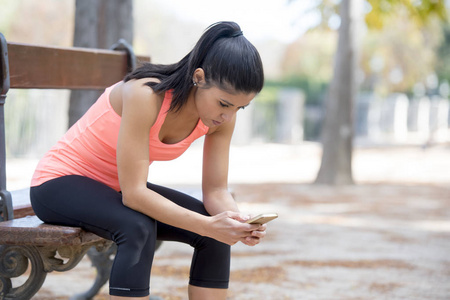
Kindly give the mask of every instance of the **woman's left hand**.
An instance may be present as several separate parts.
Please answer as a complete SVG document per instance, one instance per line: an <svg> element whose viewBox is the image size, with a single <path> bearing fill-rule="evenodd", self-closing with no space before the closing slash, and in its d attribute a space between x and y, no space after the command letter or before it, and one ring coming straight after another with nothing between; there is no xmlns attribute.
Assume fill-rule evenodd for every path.
<svg viewBox="0 0 450 300"><path fill-rule="evenodd" d="M267 225L262 223L258 229L251 232L251 234L252 236L241 239L241 242L249 246L254 246L260 243L261 239L265 238L266 232Z"/></svg>
<svg viewBox="0 0 450 300"><path fill-rule="evenodd" d="M251 236L244 237L240 239L241 242L246 245L250 246L254 246L260 243L261 239L265 237L266 233L267 226L266 224L262 224L255 230L251 231ZM236 220L244 223L245 222L252 218L252 215L246 215L242 214L234 218Z"/></svg>

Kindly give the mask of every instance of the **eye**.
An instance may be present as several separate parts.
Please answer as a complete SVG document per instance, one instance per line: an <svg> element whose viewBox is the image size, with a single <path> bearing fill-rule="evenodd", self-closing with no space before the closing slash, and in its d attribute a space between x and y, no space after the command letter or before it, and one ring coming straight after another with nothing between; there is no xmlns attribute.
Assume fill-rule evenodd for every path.
<svg viewBox="0 0 450 300"><path fill-rule="evenodd" d="M221 107L228 107L230 106L225 103L220 101L219 101Z"/></svg>
<svg viewBox="0 0 450 300"><path fill-rule="evenodd" d="M238 109L244 110L244 109L250 105L251 104L246 104L248 105L238 107Z"/></svg>

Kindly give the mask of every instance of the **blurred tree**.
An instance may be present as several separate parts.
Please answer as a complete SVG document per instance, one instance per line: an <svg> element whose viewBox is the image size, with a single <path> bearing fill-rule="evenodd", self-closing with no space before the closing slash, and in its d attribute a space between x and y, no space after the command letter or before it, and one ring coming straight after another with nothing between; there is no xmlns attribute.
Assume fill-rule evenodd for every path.
<svg viewBox="0 0 450 300"><path fill-rule="evenodd" d="M369 28L376 29L382 29L391 18L397 16L400 8L400 10L406 9L408 16L416 23L420 25L424 25L428 23L433 15L442 20L447 20L446 0L367 0L368 9L369 11L364 18Z"/></svg>
<svg viewBox="0 0 450 300"><path fill-rule="evenodd" d="M381 17L382 21L377 22L369 2L365 2L366 12L370 10L370 18L365 17L366 23L361 25L363 33L361 39L358 78L362 90L375 93L380 96L385 96L391 93L412 93L418 85L426 85L427 79L436 72L440 82L449 81L449 72L444 70L450 70L449 64L444 63L450 58L450 26L444 24L437 18L430 18L425 22L411 16L411 10L404 6L397 5L395 13L385 14ZM338 27L340 18L336 14L338 10L337 2L323 1L320 6L327 6L326 12L320 24L306 32L303 36L287 47L282 63L282 81L271 83L282 86L286 85L300 87L305 92L307 104L322 104L324 97L324 90L318 91L317 89L326 88L331 81L333 70L333 57L336 51L337 31L332 29ZM445 28L447 28L447 43L445 39Z"/></svg>
<svg viewBox="0 0 450 300"><path fill-rule="evenodd" d="M353 184L351 165L352 155L352 139L353 135L352 131L353 125L352 115L354 98L356 93L356 82L355 78L357 55L358 50L357 39L358 18L360 12L362 0L342 0L340 4L340 24L338 34L338 42L334 65L334 71L325 107L325 114L324 123L322 127L322 137L323 151L321 165L315 183L322 184Z"/></svg>
<svg viewBox="0 0 450 300"><path fill-rule="evenodd" d="M370 30L365 37L363 43L361 52L360 67L363 75L361 89L374 92L378 95L383 96L393 93L406 93L411 92L416 84L421 82L425 82L427 77L435 72L435 68L441 64L437 62L437 49L443 38L443 34L438 20L432 20L425 26L419 24L412 18L408 18L408 11L403 8L399 8L396 15L385 22L386 26L380 29Z"/></svg>
<svg viewBox="0 0 450 300"><path fill-rule="evenodd" d="M450 84L450 24L446 24L444 27L444 39L441 45L438 50L438 59L440 60L438 64L437 65L437 74L441 82L442 81L446 81Z"/></svg>
<svg viewBox="0 0 450 300"><path fill-rule="evenodd" d="M121 38L125 39L128 43L132 44L133 38L133 17L132 13L133 5L133 0L76 0L75 23L74 39L73 46L80 47L108 49ZM73 125L89 108L96 100L101 93L100 91L71 91L69 110L69 127Z"/></svg>
<svg viewBox="0 0 450 300"><path fill-rule="evenodd" d="M437 15L442 21L447 18L444 0L423 0L419 1L411 0L368 0L364 2L360 0L344 0L340 1L322 0L318 6L322 16L322 22L318 25L323 27L336 23L336 12L340 10L340 21L338 43L335 59L333 76L325 106L325 119L322 131L323 154L320 168L315 182L319 184L353 184L351 161L352 157L353 122L352 117L353 104L356 92L355 72L356 68L356 57L358 52L357 35L357 16L361 14L358 10L363 3L368 12L364 18L369 28L382 28L387 17L395 15L398 8L404 7L408 10L408 15L419 23L426 23L432 16Z"/></svg>

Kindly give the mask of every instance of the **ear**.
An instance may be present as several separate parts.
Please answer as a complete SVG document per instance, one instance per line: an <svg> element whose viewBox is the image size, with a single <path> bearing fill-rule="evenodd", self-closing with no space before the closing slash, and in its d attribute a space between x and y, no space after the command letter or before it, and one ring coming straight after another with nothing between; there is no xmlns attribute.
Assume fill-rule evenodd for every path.
<svg viewBox="0 0 450 300"><path fill-rule="evenodd" d="M202 68L198 68L194 71L193 78L193 82L198 83L196 84L204 83L205 81L205 74L203 69Z"/></svg>

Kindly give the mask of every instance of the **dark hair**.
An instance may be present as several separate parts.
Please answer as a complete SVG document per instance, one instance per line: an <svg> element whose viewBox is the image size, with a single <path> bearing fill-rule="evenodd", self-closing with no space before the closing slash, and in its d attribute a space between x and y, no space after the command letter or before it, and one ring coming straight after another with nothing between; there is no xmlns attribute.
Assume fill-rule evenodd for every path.
<svg viewBox="0 0 450 300"><path fill-rule="evenodd" d="M203 68L205 75L206 84L211 84L223 89L246 93L259 93L263 87L264 81L263 67L258 51L243 35L239 25L233 22L218 22L208 27L191 52L177 63L166 65L147 63L133 71L124 78L125 82L134 79L149 78L153 77L159 79L159 83L151 82L145 83L156 92L163 92L173 89L173 98L170 110L178 111L186 102L190 91L193 86L193 73L198 68Z"/></svg>

